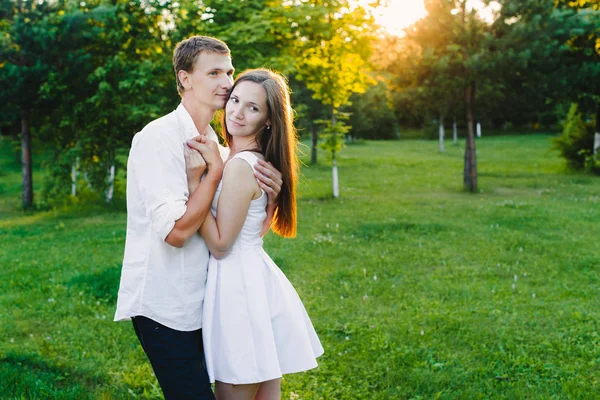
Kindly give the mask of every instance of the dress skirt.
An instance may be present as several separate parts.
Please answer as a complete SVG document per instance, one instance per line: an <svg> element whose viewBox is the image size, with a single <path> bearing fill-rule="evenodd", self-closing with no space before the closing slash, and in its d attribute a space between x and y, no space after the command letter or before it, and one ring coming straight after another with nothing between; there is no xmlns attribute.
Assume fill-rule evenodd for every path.
<svg viewBox="0 0 600 400"><path fill-rule="evenodd" d="M211 382L217 381L234 384L246 384L257 383L279 378L284 374L309 370L317 367L316 358L323 354L323 349L307 313L297 293L287 278L260 246L236 246L228 256L220 260L210 257L203 313L203 338L207 369Z"/></svg>

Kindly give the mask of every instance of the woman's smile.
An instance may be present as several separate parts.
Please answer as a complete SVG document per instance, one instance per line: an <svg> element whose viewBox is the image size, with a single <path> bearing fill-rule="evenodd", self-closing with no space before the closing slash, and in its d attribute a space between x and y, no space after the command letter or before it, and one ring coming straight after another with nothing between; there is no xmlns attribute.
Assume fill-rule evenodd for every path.
<svg viewBox="0 0 600 400"><path fill-rule="evenodd" d="M235 126L241 127L245 126L244 124L240 124L240 123L230 118L229 121L231 123Z"/></svg>

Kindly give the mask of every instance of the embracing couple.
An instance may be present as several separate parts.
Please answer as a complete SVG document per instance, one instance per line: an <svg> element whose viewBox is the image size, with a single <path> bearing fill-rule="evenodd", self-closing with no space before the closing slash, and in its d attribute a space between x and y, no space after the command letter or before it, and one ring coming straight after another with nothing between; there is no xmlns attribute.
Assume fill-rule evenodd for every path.
<svg viewBox="0 0 600 400"><path fill-rule="evenodd" d="M149 359L166 399L258 399L279 399L281 375L315 368L323 349L299 297L291 284L262 248L262 236L271 228L283 237L295 236L296 229L297 143L288 86L282 75L263 69L245 71L233 81L234 70L229 50L224 42L211 37L195 36L179 43L174 51L173 62L181 103L175 111L150 123L134 137L127 165L127 227L125 251L115 320L131 320L142 347ZM210 123L216 111L225 108L221 135L227 147L220 146ZM211 389L211 382L215 382L215 395Z"/></svg>

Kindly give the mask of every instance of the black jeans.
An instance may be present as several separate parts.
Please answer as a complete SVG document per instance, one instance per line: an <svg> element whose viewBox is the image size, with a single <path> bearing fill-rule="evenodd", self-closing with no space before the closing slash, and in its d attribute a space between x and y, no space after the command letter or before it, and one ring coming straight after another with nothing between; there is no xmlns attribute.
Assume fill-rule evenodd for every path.
<svg viewBox="0 0 600 400"><path fill-rule="evenodd" d="M174 330L143 316L132 317L134 328L142 347L149 359L155 374L158 380L166 400L192 399L205 400L211 400L215 399L212 392L205 364L201 330L187 332Z"/></svg>

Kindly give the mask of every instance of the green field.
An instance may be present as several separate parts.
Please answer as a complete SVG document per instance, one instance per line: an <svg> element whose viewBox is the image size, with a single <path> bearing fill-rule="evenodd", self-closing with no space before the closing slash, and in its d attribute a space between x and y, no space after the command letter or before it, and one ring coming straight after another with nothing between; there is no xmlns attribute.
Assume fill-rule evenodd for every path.
<svg viewBox="0 0 600 400"><path fill-rule="evenodd" d="M283 399L596 399L600 390L600 178L567 171L557 153L551 152L548 134L485 138L477 140L480 194L462 192L463 146L448 143L444 155L439 153L436 142L421 141L369 142L350 145L340 155L341 199L331 199L330 170L326 164L304 167L300 189L298 238L283 240L269 233L265 247L299 291L326 350L317 370L284 377ZM112 323L125 235L125 212L87 210L19 212L20 170L5 142L0 157L0 398L89 399L160 398L159 390L129 323ZM42 171L35 173L37 187L40 183Z"/></svg>

